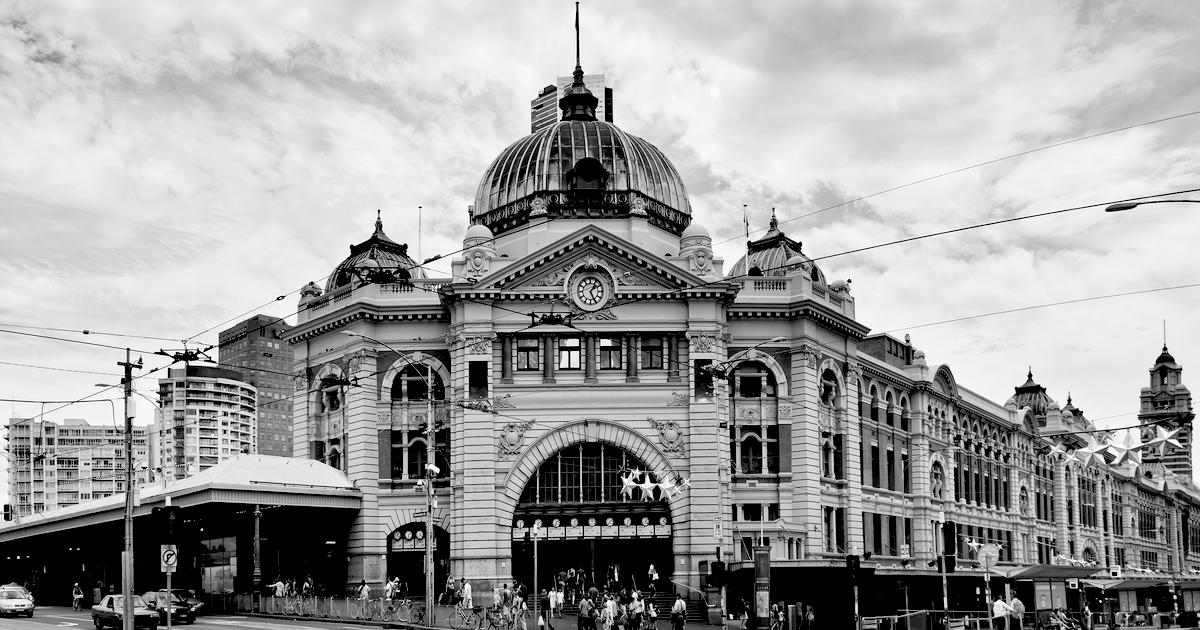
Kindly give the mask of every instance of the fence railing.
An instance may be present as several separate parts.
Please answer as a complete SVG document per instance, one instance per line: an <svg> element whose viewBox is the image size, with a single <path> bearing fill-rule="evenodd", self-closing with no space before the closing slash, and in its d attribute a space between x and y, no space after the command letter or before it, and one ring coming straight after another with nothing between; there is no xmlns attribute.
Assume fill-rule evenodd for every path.
<svg viewBox="0 0 1200 630"><path fill-rule="evenodd" d="M222 600L222 606L232 603L238 613L255 613L293 617L301 617L408 622L418 622L424 618L424 603L416 600L406 599L366 599L339 597L299 596L269 596L254 594L231 595L232 601Z"/></svg>
<svg viewBox="0 0 1200 630"><path fill-rule="evenodd" d="M858 629L863 630L974 630L991 628L989 611L959 611L923 610L921 611L910 611L893 615L861 617Z"/></svg>

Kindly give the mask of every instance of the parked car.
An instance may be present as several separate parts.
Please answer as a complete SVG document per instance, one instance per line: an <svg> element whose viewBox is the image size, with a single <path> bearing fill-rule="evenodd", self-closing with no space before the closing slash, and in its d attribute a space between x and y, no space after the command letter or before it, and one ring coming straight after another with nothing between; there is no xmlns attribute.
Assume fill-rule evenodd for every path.
<svg viewBox="0 0 1200 630"><path fill-rule="evenodd" d="M33 600L25 594L24 589L0 588L0 614L5 616L9 615L16 616L24 614L28 617L32 617L34 612L35 606Z"/></svg>
<svg viewBox="0 0 1200 630"><path fill-rule="evenodd" d="M101 629L105 626L116 628L122 628L123 597L119 595L107 595L101 599L99 603L92 607L92 618L97 630ZM134 627L142 627L156 630L159 623L159 616L158 612L149 608L144 600L139 596L133 594L132 599L134 619Z"/></svg>
<svg viewBox="0 0 1200 630"><path fill-rule="evenodd" d="M195 614L189 604L182 598L177 595L169 596L167 591L163 589L158 591L149 591L143 594L143 598L149 607L157 611L162 625L166 625L168 610L173 622L181 621L190 624L195 622Z"/></svg>
<svg viewBox="0 0 1200 630"><path fill-rule="evenodd" d="M192 608L193 613L197 616L206 612L206 608L204 602L195 596L195 593L188 589L175 588L171 590L176 596L181 598L187 602Z"/></svg>

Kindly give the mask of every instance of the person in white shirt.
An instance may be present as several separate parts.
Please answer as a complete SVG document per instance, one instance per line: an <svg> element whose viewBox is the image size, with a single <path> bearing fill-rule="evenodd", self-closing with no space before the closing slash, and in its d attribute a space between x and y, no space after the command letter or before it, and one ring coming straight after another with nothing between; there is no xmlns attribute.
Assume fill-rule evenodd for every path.
<svg viewBox="0 0 1200 630"><path fill-rule="evenodd" d="M470 583L466 581L465 576L461 580L460 596L461 598L461 605L468 609L473 609L472 590Z"/></svg>
<svg viewBox="0 0 1200 630"><path fill-rule="evenodd" d="M992 621L994 630L1006 630L1008 617L1014 612L1014 609L1006 603L1001 595L997 595L993 607L993 617Z"/></svg>
<svg viewBox="0 0 1200 630"><path fill-rule="evenodd" d="M286 585L281 579L277 579L275 583L268 585L268 588L272 588L276 597L284 597L286 593Z"/></svg>
<svg viewBox="0 0 1200 630"><path fill-rule="evenodd" d="M370 598L370 587L366 584L365 580L360 581L360 585L357 590L358 598L362 600L366 600Z"/></svg>
<svg viewBox="0 0 1200 630"><path fill-rule="evenodd" d="M686 605L681 594L677 592L677 597L671 611L671 621L673 627L679 629L683 628L686 615Z"/></svg>

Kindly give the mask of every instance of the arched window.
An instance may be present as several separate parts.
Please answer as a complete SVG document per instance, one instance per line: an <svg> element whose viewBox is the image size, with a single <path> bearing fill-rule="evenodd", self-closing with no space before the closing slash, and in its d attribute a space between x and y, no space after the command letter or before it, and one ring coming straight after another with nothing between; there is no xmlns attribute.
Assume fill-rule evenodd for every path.
<svg viewBox="0 0 1200 630"><path fill-rule="evenodd" d="M872 421L879 422L879 408L878 410L879 400L878 393L875 387L871 386L871 408L870 417Z"/></svg>
<svg viewBox="0 0 1200 630"><path fill-rule="evenodd" d="M777 474L780 470L780 435L781 428L775 415L776 381L772 372L760 363L751 361L739 364L731 376L732 418L730 429L730 456L738 474ZM790 425L785 429L790 436Z"/></svg>
<svg viewBox="0 0 1200 630"><path fill-rule="evenodd" d="M891 392L886 393L886 424L889 426L896 426L896 421L895 423L896 410Z"/></svg>
<svg viewBox="0 0 1200 630"><path fill-rule="evenodd" d="M606 503L641 500L640 490L634 490L627 494L622 493L623 485L621 478L623 472L635 470L646 471L649 467L634 455L615 445L603 443L584 443L567 447L552 455L543 462L527 483L520 499L519 504ZM656 473L646 472L640 476L649 478L650 483L659 483L667 480L658 478Z"/></svg>
<svg viewBox="0 0 1200 630"><path fill-rule="evenodd" d="M420 364L409 364L398 374L393 381L391 389L391 399L412 401L429 399L430 385L433 390L432 400L445 400L445 388L440 375L428 365Z"/></svg>
<svg viewBox="0 0 1200 630"><path fill-rule="evenodd" d="M328 465L333 468L340 470L341 468L341 456L338 450L334 449L329 452L328 459Z"/></svg>

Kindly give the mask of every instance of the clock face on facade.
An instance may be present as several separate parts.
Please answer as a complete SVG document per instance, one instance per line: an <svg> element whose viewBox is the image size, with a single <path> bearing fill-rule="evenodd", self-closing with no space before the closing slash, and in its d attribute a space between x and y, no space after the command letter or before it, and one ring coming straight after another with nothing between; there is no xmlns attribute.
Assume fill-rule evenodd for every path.
<svg viewBox="0 0 1200 630"><path fill-rule="evenodd" d="M587 273L574 276L568 286L569 295L576 306L582 310L587 311L599 310L609 301L610 293L609 283L600 276L595 274Z"/></svg>

